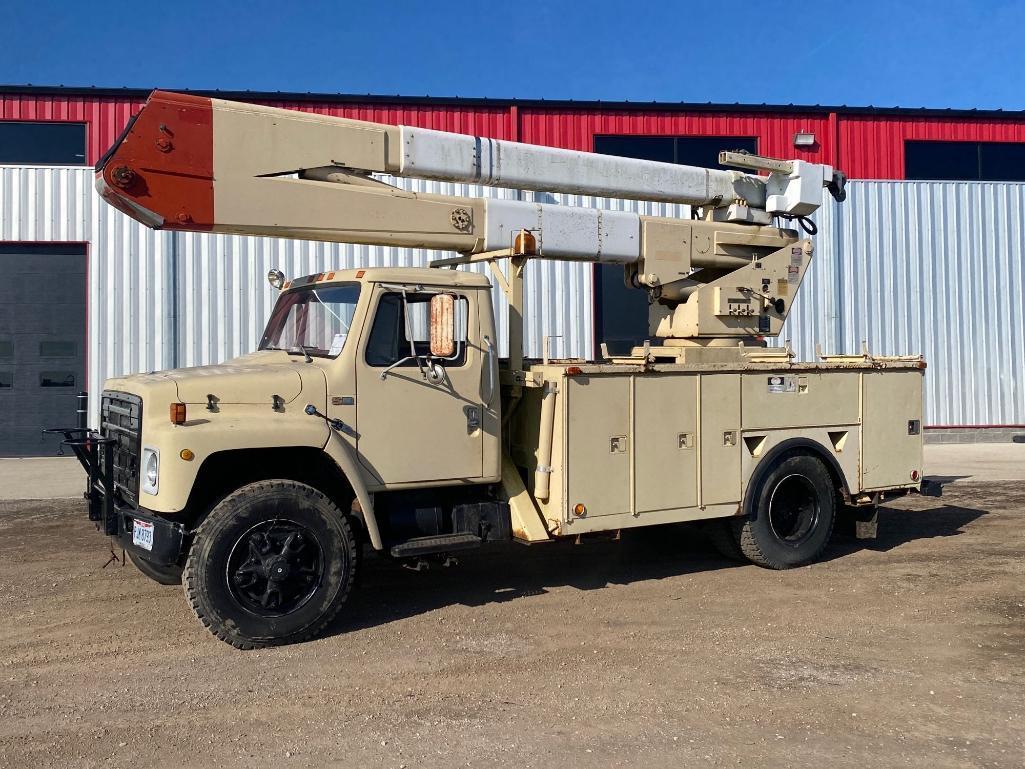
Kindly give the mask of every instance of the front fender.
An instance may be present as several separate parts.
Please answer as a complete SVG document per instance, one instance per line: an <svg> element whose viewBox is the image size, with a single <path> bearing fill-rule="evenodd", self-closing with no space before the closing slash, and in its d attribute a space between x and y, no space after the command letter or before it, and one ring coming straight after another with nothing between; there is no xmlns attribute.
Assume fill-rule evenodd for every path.
<svg viewBox="0 0 1025 769"><path fill-rule="evenodd" d="M217 412L195 411L184 425L174 425L165 419L144 421L142 440L143 448L156 448L160 455L159 483L157 494L147 494L140 489L139 505L156 512L171 514L185 509L200 469L207 458L219 452L249 449L302 447L321 449L329 439L329 429L322 419L312 419L301 410L292 407L276 412L268 404L222 406ZM182 459L182 452L187 449L193 454L192 460Z"/></svg>
<svg viewBox="0 0 1025 769"><path fill-rule="evenodd" d="M369 538L373 547L377 550L383 550L383 541L381 537L373 506L373 500L367 489L364 477L351 446L346 442L334 431L331 431L323 450L332 459L349 482L363 513L364 524Z"/></svg>

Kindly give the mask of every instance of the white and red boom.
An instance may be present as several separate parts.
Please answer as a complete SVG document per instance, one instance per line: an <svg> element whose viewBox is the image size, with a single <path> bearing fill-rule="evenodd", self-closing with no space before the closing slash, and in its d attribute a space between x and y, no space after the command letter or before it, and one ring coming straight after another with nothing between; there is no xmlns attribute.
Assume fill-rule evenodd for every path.
<svg viewBox="0 0 1025 769"><path fill-rule="evenodd" d="M516 233L527 229L535 235L539 255L552 258L631 263L640 258L640 217L635 214L525 202L410 193L376 181L371 173L532 190L680 203L705 207L717 220L767 225L773 215L807 216L821 204L823 187L842 190L842 175L827 166L730 154L730 163L770 172L767 176L600 155L404 126L394 126L154 90L147 103L97 167L97 189L110 204L152 227L444 249L470 254L509 248Z"/></svg>

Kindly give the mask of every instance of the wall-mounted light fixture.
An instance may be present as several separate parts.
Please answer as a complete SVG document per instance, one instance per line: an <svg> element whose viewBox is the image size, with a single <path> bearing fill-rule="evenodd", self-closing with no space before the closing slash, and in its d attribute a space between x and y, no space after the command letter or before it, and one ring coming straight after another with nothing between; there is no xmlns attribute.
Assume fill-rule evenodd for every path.
<svg viewBox="0 0 1025 769"><path fill-rule="evenodd" d="M815 145L816 141L814 133L808 132L796 132L793 141L795 147L811 147Z"/></svg>

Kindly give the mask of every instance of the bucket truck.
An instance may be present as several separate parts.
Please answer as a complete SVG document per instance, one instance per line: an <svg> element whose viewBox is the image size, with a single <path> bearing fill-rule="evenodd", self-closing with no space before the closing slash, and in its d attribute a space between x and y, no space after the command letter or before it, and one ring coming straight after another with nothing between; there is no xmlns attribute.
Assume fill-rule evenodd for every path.
<svg viewBox="0 0 1025 769"><path fill-rule="evenodd" d="M779 334L815 250L799 233L826 193L844 199L844 176L829 166L725 152L716 170L593 154L155 91L97 167L96 186L106 202L152 228L447 250L453 254L425 268L364 268L289 278L274 270L268 278L281 291L256 351L216 365L118 377L105 382L98 430L61 430L87 470L89 518L123 545L143 572L164 583L183 583L188 603L213 635L242 649L299 641L319 633L344 607L366 549L415 566L496 540L536 545L658 524L702 520L721 550L776 570L807 563L822 554L840 512L854 510L861 532L872 534L875 506L887 496L922 490L922 359L838 354L798 363L789 347L768 347L765 340ZM580 359L527 359L523 347L523 274L539 258L623 265L627 283L649 297L650 340L625 355ZM543 203L408 192L386 183L387 176L688 204L692 218L671 218ZM508 356L500 359L491 281L464 265L484 263L507 302Z"/></svg>

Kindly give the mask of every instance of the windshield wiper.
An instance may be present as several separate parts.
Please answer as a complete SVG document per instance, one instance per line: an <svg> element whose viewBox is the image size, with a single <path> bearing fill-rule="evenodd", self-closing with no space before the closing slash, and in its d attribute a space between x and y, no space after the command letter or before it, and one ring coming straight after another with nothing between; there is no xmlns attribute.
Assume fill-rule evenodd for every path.
<svg viewBox="0 0 1025 769"><path fill-rule="evenodd" d="M296 345L302 352L305 358L305 362L310 363L314 362L310 354L307 349L307 347L302 344L297 342Z"/></svg>

